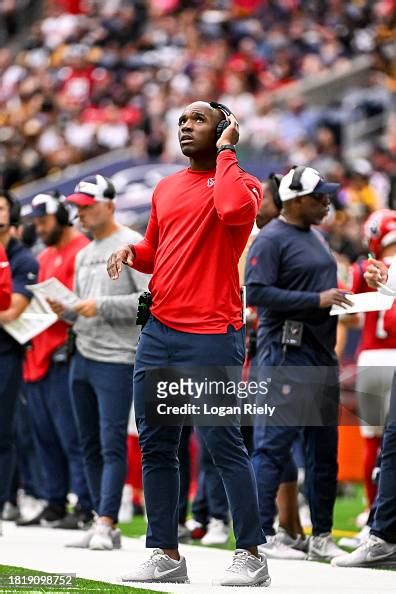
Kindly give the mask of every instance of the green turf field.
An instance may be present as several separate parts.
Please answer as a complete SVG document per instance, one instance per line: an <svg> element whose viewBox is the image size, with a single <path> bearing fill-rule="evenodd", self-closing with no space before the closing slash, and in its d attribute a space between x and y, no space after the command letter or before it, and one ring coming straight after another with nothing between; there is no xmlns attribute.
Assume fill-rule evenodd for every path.
<svg viewBox="0 0 396 594"><path fill-rule="evenodd" d="M75 580L74 587L56 587L52 586L46 587L38 586L21 588L0 586L0 593L17 592L28 594L39 593L50 593L67 594L71 592L89 592L93 593L97 592L101 594L116 594L121 593L128 594L159 594L158 591L130 587L91 580L76 578ZM0 565L0 581L2 582L5 577L11 575L42 576L46 573L19 567Z"/></svg>

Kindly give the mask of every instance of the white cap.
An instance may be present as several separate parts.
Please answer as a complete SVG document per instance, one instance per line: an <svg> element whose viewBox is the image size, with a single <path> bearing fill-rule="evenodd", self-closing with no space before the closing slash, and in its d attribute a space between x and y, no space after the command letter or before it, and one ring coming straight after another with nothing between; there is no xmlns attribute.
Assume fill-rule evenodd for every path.
<svg viewBox="0 0 396 594"><path fill-rule="evenodd" d="M302 196L308 195L313 193L318 194L335 194L341 185L337 183L329 183L325 181L318 171L310 167L298 167L293 167L281 180L279 188L279 194L280 198L283 202Z"/></svg>

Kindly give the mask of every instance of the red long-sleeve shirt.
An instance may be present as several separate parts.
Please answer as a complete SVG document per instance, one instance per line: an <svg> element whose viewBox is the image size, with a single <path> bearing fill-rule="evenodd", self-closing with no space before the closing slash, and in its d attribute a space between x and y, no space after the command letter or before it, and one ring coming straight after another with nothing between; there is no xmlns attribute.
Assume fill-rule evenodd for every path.
<svg viewBox="0 0 396 594"><path fill-rule="evenodd" d="M151 214L144 240L131 247L135 255L133 267L142 272L153 274L149 287L152 294L152 314L166 325L176 330L200 334L208 333L219 334L226 333L229 323L237 330L242 326L240 289L238 274L238 262L249 236L262 196L261 185L257 179L239 168L235 154L231 151L222 151L218 156L216 170L204 171L183 170L164 179L157 185L153 195Z"/></svg>
<svg viewBox="0 0 396 594"><path fill-rule="evenodd" d="M12 285L11 271L9 263L4 247L0 243L0 310L5 310L9 308L11 303Z"/></svg>

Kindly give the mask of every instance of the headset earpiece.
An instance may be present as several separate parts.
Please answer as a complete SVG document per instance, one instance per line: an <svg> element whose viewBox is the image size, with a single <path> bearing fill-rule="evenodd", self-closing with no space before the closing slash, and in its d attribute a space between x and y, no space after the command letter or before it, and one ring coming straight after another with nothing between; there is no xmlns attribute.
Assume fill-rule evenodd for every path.
<svg viewBox="0 0 396 594"><path fill-rule="evenodd" d="M282 210L283 206L283 204L279 195L279 187L283 176L281 174L275 173L270 173L269 177L269 181L272 187L271 188L271 194L275 205L278 210Z"/></svg>
<svg viewBox="0 0 396 594"><path fill-rule="evenodd" d="M229 126L230 122L226 119L222 119L218 124L216 128L216 140L218 140L221 136L225 129ZM229 116L233 114L232 113L231 111L228 107L223 104L221 104L213 101L209 103L211 107L215 109L219 109L225 116Z"/></svg>
<svg viewBox="0 0 396 594"><path fill-rule="evenodd" d="M302 185L301 180L302 175L306 168L307 167L301 166L296 166L294 169L293 176L290 184L289 187L291 190L299 191L303 189Z"/></svg>
<svg viewBox="0 0 396 594"><path fill-rule="evenodd" d="M56 218L58 223L62 226L69 226L72 224L70 220L70 213L68 205L65 201L64 196L57 190L55 190L48 193L54 198L57 203L57 209L55 213Z"/></svg>

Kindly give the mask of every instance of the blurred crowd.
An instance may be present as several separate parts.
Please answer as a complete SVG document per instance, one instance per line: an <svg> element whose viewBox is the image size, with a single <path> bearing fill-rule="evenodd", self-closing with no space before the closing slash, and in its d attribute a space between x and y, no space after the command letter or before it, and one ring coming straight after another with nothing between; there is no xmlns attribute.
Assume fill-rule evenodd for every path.
<svg viewBox="0 0 396 594"><path fill-rule="evenodd" d="M0 51L0 180L3 187L9 188L113 149L129 147L132 158L144 160L151 157L171 162L180 158L176 132L176 122L182 107L194 98L219 100L231 108L241 123L240 149L246 159L274 159L284 167L295 162L311 163L332 177L344 175L341 127L350 113L347 107L349 96L355 108L369 116L389 110L395 85L389 48L394 34L395 0L345 2L334 0L319 3L300 0L225 0L184 2L180 0L56 0L44 2L43 17L32 24L15 51L5 46ZM327 107L315 107L296 93L284 103L276 101L277 92L307 77L314 77L325 72L346 72L355 56L368 55L373 65L369 89L351 89L341 103L330 100ZM381 155L369 155L389 169L389 153L396 144L394 125L389 117L388 128L382 131ZM379 204L386 202L388 189L381 186ZM20 3L6 2L11 11Z"/></svg>

